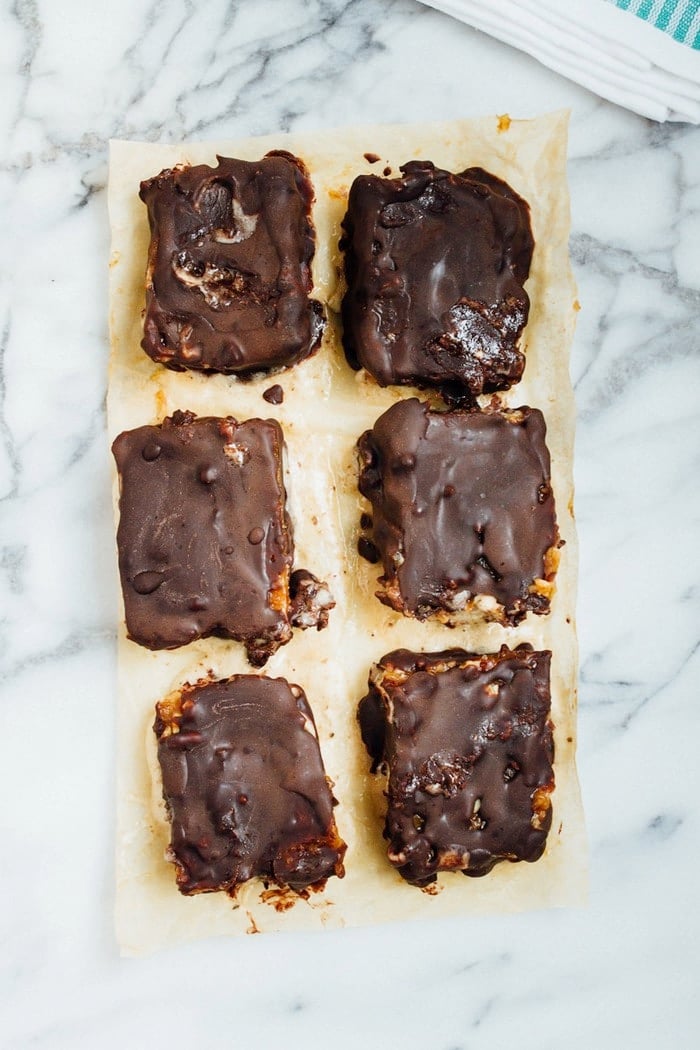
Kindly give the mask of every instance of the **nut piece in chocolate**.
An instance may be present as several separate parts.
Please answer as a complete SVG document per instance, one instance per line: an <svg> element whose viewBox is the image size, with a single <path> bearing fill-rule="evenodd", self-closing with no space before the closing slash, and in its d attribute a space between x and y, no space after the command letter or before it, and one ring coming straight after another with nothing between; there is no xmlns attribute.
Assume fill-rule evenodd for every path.
<svg viewBox="0 0 700 1050"><path fill-rule="evenodd" d="M175 370L191 369L245 375L274 370L303 361L318 347L323 329L323 312L319 303L309 298L312 285L310 266L314 253L314 231L310 216L313 189L302 161L288 153L274 150L257 163L218 157L218 166L176 167L141 183L140 196L147 206L151 233L146 282L146 311L142 347L153 360Z"/></svg>
<svg viewBox="0 0 700 1050"><path fill-rule="evenodd" d="M483 393L509 388L520 379L526 362L517 344L529 315L529 298L523 287L529 273L534 243L528 205L505 182L477 167L455 175L437 168L429 161L413 161L401 167L402 179L386 179L373 175L358 176L351 186L342 242L348 288L343 303L344 346L349 363L356 368L363 367L382 385L405 384L438 388L447 400L467 404Z"/></svg>
<svg viewBox="0 0 700 1050"><path fill-rule="evenodd" d="M294 552L291 525L285 509L286 496L282 469L283 432L274 420L197 417L192 413L179 411L159 425L145 426L120 434L112 445L120 477L120 519L117 538L127 632L132 640L150 649L175 648L202 637L216 635L244 642L250 662L259 666L292 636L292 627L325 627L333 600L326 586L304 570L291 573Z"/></svg>
<svg viewBox="0 0 700 1050"><path fill-rule="evenodd" d="M257 875L299 892L321 888L332 874L342 878L345 847L336 830L330 782L326 779L312 712L302 689L281 678L274 679L253 675L238 675L226 680L197 682L158 703L155 725L164 796L171 823L171 842L168 855L176 866L178 887L185 894L223 890L233 895L240 884Z"/></svg>
<svg viewBox="0 0 700 1050"><path fill-rule="evenodd" d="M548 613L558 559L558 536L543 415L536 409L435 411L414 397L392 405L358 441L360 461L359 489L372 505L372 516L362 516L366 527L359 546L369 560L381 560L384 572L378 598L398 612L421 619L433 615L450 624L478 612L484 618L516 625L529 612Z"/></svg>
<svg viewBox="0 0 700 1050"><path fill-rule="evenodd" d="M389 843L388 858L405 880L420 887L434 882L438 872L456 870L475 877L487 874L498 861L535 861L542 855L551 823L551 794L554 788L552 727L550 721L549 652L534 652L526 645L511 651L504 646L498 654L477 655L458 649L422 654L400 649L388 654L371 670L368 693L360 703L358 714L363 740L372 759L372 769L387 773L387 809L384 834Z"/></svg>

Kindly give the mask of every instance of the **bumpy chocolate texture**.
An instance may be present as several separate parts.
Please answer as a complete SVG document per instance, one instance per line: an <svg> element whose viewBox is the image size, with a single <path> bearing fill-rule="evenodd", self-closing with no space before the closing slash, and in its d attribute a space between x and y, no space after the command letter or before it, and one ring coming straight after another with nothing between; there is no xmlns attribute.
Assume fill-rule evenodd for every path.
<svg viewBox="0 0 700 1050"><path fill-rule="evenodd" d="M414 397L394 404L358 442L361 465L358 488L372 504L373 516L359 547L366 557L375 549L383 564L379 600L400 612L422 619L432 615L452 623L465 609L508 624L517 624L529 611L548 613L558 557L558 538L543 415L538 410L525 407L508 411L435 411Z"/></svg>
<svg viewBox="0 0 700 1050"><path fill-rule="evenodd" d="M304 164L290 154L276 150L255 163L218 157L218 167L199 166L168 169L141 184L140 196L147 205L151 232L147 274L147 302L142 347L154 360L174 370L191 369L244 375L291 365L308 357L318 347L323 327L321 305L308 297L312 286L310 265L314 252L314 232L310 217L313 192Z"/></svg>
<svg viewBox="0 0 700 1050"><path fill-rule="evenodd" d="M498 654L479 656L458 649L424 655L400 649L385 656L371 671L368 694L361 701L358 714L362 735L376 771L380 766L388 775L385 833L389 859L408 882L421 886L433 882L440 871L460 870L473 877L487 874L500 860L535 861L543 854L551 821L550 796L554 786L549 679L550 652L534 652L525 646L510 652L505 646Z"/></svg>
<svg viewBox="0 0 700 1050"><path fill-rule="evenodd" d="M342 876L345 845L338 835L333 815L334 800L324 770L312 713L303 690L281 678L272 679L254 675L238 675L227 680L196 683L158 704L155 726L163 784L163 794L171 821L171 843L168 857L176 864L178 886L185 895L221 889L233 894L237 886L256 875L299 891L321 887L330 875Z"/></svg>
<svg viewBox="0 0 700 1050"><path fill-rule="evenodd" d="M252 664L261 665L279 646L289 641L292 626L324 628L333 601L325 585L303 569L291 574L294 547L291 526L285 510L285 490L282 472L283 433L277 421L255 419L240 423L231 417L197 419L191 412L177 412L160 425L144 426L120 434L112 445L121 482L120 517L117 539L128 636L149 649L174 648L213 634L242 641Z"/></svg>
<svg viewBox="0 0 700 1050"><path fill-rule="evenodd" d="M343 301L344 349L352 367L364 366L381 385L402 384L437 387L449 401L469 402L484 392L507 389L520 379L526 361L516 345L529 316L529 299L522 285L528 278L533 246L528 205L503 181L477 167L454 175L426 161L412 161L401 168L403 179L385 179L372 175L359 176L351 186L342 242L348 289Z"/></svg>

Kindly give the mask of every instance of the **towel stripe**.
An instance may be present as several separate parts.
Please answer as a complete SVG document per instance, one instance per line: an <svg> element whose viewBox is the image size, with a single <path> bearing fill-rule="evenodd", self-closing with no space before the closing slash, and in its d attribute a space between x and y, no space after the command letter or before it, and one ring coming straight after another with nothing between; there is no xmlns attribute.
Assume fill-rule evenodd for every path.
<svg viewBox="0 0 700 1050"><path fill-rule="evenodd" d="M659 29L666 30L670 19L677 6L677 0L665 0L661 11L654 23Z"/></svg>
<svg viewBox="0 0 700 1050"><path fill-rule="evenodd" d="M622 10L626 10L671 36L677 41L700 51L700 0L606 0Z"/></svg>
<svg viewBox="0 0 700 1050"><path fill-rule="evenodd" d="M686 42L689 43L692 48L700 50L700 8L692 20L692 21L686 37Z"/></svg>

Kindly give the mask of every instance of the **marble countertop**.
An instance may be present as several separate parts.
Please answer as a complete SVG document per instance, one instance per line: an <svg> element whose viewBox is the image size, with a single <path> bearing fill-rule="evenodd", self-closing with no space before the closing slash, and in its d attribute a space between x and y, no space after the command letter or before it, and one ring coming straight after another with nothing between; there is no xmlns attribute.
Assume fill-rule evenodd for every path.
<svg viewBox="0 0 700 1050"><path fill-rule="evenodd" d="M0 433L0 713L2 805L0 928L2 959L0 1046L16 1048L229 1047L406 1047L455 1050L485 1046L596 1048L691 1047L697 1034L699 912L695 887L700 856L697 761L700 596L697 390L700 386L700 128L653 123L605 103L526 57L410 0L301 0L83 4L20 0L0 7L2 66ZM493 113L524 117L571 106L570 173L573 219L572 252L582 305L572 362L578 408L576 475L581 554L579 621L581 664L579 764L591 846L592 892L588 909L195 943L142 960L119 959L112 931L113 868L115 618L111 585L113 547L104 405L108 351L106 170L108 137L175 141L380 122L439 119Z"/></svg>

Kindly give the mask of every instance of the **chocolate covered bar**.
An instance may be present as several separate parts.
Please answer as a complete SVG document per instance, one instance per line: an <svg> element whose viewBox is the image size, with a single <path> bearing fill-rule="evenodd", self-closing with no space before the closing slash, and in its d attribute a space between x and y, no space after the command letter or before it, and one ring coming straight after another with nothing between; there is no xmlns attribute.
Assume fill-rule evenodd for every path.
<svg viewBox="0 0 700 1050"><path fill-rule="evenodd" d="M379 600L402 613L422 619L435 614L449 623L466 609L478 608L486 617L515 625L529 612L547 613L558 559L558 538L543 415L536 409L437 412L414 397L394 404L358 441L360 460L359 490L372 503L372 514L361 540L360 552L383 563Z"/></svg>
<svg viewBox="0 0 700 1050"><path fill-rule="evenodd" d="M486 875L499 861L536 861L543 853L551 823L550 795L554 788L552 727L550 721L549 652L533 652L527 645L511 651L504 646L499 653L480 656L458 649L423 654L401 649L388 654L371 670L368 693L360 703L358 717L364 742L376 770L381 767L387 775L387 808L384 834L388 842L388 858L405 880L420 887L432 883L441 871L459 871L472 876Z"/></svg>
<svg viewBox="0 0 700 1050"><path fill-rule="evenodd" d="M364 367L381 385L406 384L438 388L449 401L470 402L484 392L507 389L520 379L526 359L517 344L529 314L529 298L523 286L528 277L534 244L527 203L504 182L480 168L469 168L457 175L435 167L430 161L413 161L402 166L401 180L363 174L353 181L343 225L347 291L343 300L344 349L353 368Z"/></svg>
<svg viewBox="0 0 700 1050"><path fill-rule="evenodd" d="M260 665L292 636L292 626L325 627L333 602L328 589L306 570L292 571L294 547L282 471L283 433L274 420L197 417L192 413L179 411L159 425L149 425L121 433L112 445L120 477L120 516L117 537L127 631L131 639L150 649L174 648L211 634L244 642L250 663Z"/></svg>
<svg viewBox="0 0 700 1050"><path fill-rule="evenodd" d="M309 215L314 193L304 164L290 153L275 150L256 162L218 157L218 166L175 167L141 183L140 196L147 206L151 233L147 272L147 300L142 347L152 359L174 370L189 369L247 375L292 365L306 358L318 347L323 329L323 310L318 302L309 298L312 285L310 266L314 253L314 229Z"/></svg>
<svg viewBox="0 0 700 1050"><path fill-rule="evenodd" d="M345 846L338 834L333 815L334 800L324 769L311 710L303 690L281 678L272 679L254 675L236 675L226 680L197 682L158 703L155 725L164 796L171 826L169 857L176 866L178 888L186 895L222 889L233 895L239 885L257 875L298 892L321 888L331 875L342 877Z"/></svg>

